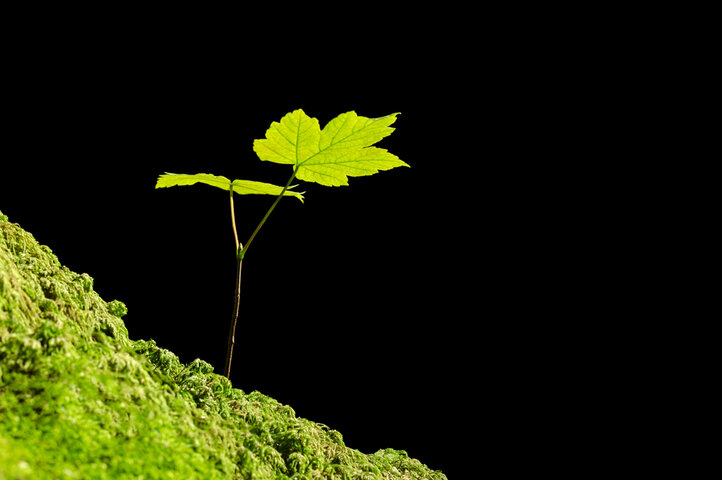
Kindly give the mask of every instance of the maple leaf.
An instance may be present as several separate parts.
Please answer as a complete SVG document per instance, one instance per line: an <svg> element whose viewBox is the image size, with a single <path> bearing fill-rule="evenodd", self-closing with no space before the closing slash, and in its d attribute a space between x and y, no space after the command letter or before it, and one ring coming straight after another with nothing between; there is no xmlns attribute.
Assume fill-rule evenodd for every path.
<svg viewBox="0 0 722 480"><path fill-rule="evenodd" d="M293 165L296 178L306 181L328 186L337 186L348 185L348 177L371 175L380 171L408 165L393 154L384 149L371 146L395 131L390 126L396 119L398 113L376 118L359 117L354 111L343 113L332 120L321 130L317 119L310 117L299 109L284 116L280 122L273 122L267 131L265 139L255 139L253 147L260 160Z"/></svg>

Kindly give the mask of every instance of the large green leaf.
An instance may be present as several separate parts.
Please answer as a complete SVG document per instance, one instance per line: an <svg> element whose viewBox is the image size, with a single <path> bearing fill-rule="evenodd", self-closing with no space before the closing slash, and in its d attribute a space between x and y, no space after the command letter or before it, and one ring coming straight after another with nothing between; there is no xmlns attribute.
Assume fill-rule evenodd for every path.
<svg viewBox="0 0 722 480"><path fill-rule="evenodd" d="M387 170L397 167L409 165L384 149L371 146L394 131L390 126L396 119L397 113L378 118L368 118L359 116L353 111L341 114L332 120L321 130L317 119L309 117L300 108L284 116L280 122L273 122L267 131L265 139L254 140L254 150L261 160L293 165L296 170L296 178L329 186L348 185L348 176L361 176L374 174L381 170Z"/></svg>
<svg viewBox="0 0 722 480"><path fill-rule="evenodd" d="M283 191L282 187L262 182L236 179L232 181L225 177L208 174L196 174L192 175L167 173L159 176L157 181L156 188L163 188L175 186L193 185L197 183L202 183L220 188L224 190L229 191L232 186L234 192L240 194L258 194L279 195ZM303 202L304 196L300 193L288 189L284 192L284 196L294 196Z"/></svg>

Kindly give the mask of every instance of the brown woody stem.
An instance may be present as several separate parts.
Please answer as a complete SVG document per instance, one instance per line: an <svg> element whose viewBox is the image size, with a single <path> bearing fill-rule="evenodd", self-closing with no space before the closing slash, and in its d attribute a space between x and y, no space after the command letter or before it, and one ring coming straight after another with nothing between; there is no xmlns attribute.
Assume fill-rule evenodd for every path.
<svg viewBox="0 0 722 480"><path fill-rule="evenodd" d="M239 313L240 302L241 282L242 259L238 258L237 261L237 272L235 292L233 312L232 320L230 326L228 338L226 361L223 375L230 379L230 374L233 352L235 341L235 334Z"/></svg>

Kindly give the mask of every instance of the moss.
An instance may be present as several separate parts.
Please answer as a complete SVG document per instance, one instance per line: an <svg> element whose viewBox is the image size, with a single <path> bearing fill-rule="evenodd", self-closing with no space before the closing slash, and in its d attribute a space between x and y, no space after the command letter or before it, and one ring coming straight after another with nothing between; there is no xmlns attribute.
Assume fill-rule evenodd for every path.
<svg viewBox="0 0 722 480"><path fill-rule="evenodd" d="M228 379L213 372L213 367L200 359L182 365L177 356L150 340L131 340L121 318L128 312L122 301L105 302L93 289L93 279L87 274L76 274L63 267L52 252L0 212L0 479L107 479L112 478L185 479L446 479L442 472L434 472L401 451L386 449L369 456L344 445L342 434L326 426L296 416L292 408L258 392L245 393L233 387Z"/></svg>

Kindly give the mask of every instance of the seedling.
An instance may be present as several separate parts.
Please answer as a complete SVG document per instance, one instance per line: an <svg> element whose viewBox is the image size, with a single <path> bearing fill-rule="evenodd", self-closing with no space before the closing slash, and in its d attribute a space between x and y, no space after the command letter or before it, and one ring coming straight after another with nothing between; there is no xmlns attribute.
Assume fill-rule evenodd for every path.
<svg viewBox="0 0 722 480"><path fill-rule="evenodd" d="M156 188L189 185L204 183L230 192L230 211L236 249L237 270L233 313L228 336L224 375L230 379L230 374L240 302L242 262L250 246L270 215L284 196L292 196L303 202L303 193L293 190L297 185L290 185L296 179L328 186L348 186L348 177L372 175L380 171L408 165L386 150L371 146L395 131L391 126L399 113L377 118L360 117L353 111L341 114L332 120L321 130L317 119L309 117L300 109L285 115L280 122L273 122L267 131L265 138L254 140L253 149L261 161L292 165L292 174L283 187L261 182L242 180L230 180L225 177L208 174L187 175L166 173L158 178ZM275 199L245 244L239 243L234 210L234 193L276 195Z"/></svg>

